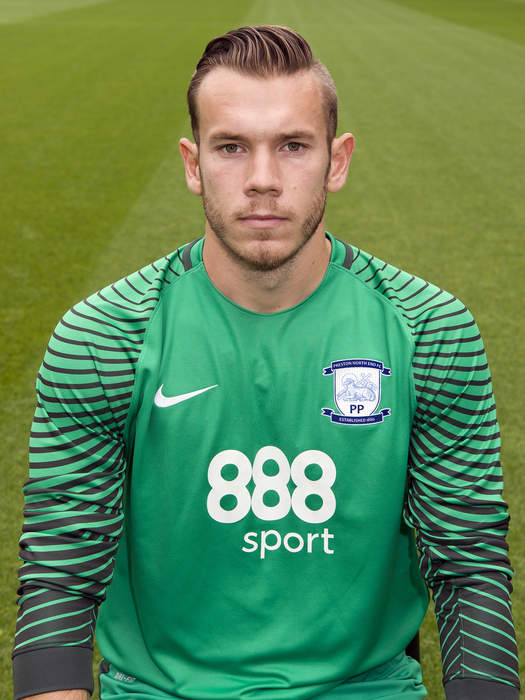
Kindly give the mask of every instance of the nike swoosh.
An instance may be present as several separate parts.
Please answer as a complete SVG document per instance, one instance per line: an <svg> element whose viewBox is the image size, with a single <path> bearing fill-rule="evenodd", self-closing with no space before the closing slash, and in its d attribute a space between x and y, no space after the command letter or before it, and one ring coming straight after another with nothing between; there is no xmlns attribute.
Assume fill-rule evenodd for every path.
<svg viewBox="0 0 525 700"><path fill-rule="evenodd" d="M172 406L205 392L218 386L219 385L213 385L191 392L171 397L164 396L162 392L163 386L162 384L157 391L154 398L155 405L163 408Z"/></svg>

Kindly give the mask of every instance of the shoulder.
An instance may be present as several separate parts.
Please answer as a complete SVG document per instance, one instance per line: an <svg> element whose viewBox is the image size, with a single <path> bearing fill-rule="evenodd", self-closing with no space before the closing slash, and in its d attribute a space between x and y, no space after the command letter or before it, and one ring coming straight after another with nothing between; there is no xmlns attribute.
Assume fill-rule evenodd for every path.
<svg viewBox="0 0 525 700"><path fill-rule="evenodd" d="M76 429L87 421L90 426L102 425L118 432L122 431L132 393L136 368L149 322L165 290L177 282L191 266L189 245L183 247L91 295L71 308L58 323L50 339L37 379L37 389L40 414L34 419L46 429L50 421L65 425L67 430ZM35 431L37 438L42 431Z"/></svg>
<svg viewBox="0 0 525 700"><path fill-rule="evenodd" d="M385 301L398 315L418 346L434 342L445 334L449 340L469 334L475 324L471 314L461 300L436 285L345 242L335 239L337 248L334 262L344 269L364 286L370 293L380 295Z"/></svg>
<svg viewBox="0 0 525 700"><path fill-rule="evenodd" d="M39 379L57 382L58 378L71 382L96 375L97 380L115 381L117 377L132 374L142 348L144 336L150 320L165 290L177 282L191 265L185 265L185 252L188 246L183 246L172 253L105 287L76 304L65 313L53 331L43 360Z"/></svg>
<svg viewBox="0 0 525 700"><path fill-rule="evenodd" d="M66 312L55 330L54 336L61 330L65 338L74 339L99 337L109 339L118 344L125 340L135 343L140 339L165 290L177 282L191 266L190 252L194 244L189 243L96 292L76 304Z"/></svg>

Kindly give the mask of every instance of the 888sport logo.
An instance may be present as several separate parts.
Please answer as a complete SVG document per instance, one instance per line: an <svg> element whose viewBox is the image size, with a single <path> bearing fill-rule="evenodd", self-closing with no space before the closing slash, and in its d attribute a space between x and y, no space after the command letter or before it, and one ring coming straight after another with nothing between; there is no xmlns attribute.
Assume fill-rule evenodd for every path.
<svg viewBox="0 0 525 700"><path fill-rule="evenodd" d="M253 464L243 452L233 449L223 450L213 457L208 468L208 480L210 487L207 499L207 509L211 518L222 524L230 524L240 521L251 512L262 521L277 521L287 516L291 510L301 521L313 524L319 524L327 521L334 515L336 508L336 499L332 488L336 478L336 466L328 454L318 450L306 450L295 457L291 463L282 450L274 446L264 446L256 453ZM281 533L274 529L245 533L243 551L249 553L259 552L260 559L265 559L267 552L282 549L294 554L300 552L311 554L315 551L333 555L332 542L334 536L325 527L322 532L309 532L305 535L295 532ZM247 487L252 484L251 490Z"/></svg>

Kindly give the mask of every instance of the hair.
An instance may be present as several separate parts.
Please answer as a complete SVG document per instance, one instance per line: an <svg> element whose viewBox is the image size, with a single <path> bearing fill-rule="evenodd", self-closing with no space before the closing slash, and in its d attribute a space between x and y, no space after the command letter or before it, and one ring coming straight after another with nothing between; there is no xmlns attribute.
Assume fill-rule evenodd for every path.
<svg viewBox="0 0 525 700"><path fill-rule="evenodd" d="M292 75L302 71L311 70L319 82L322 92L325 111L328 144L329 148L336 133L338 99L334 82L326 66L315 58L309 45L301 35L287 27L272 25L248 26L233 30L210 41L197 65L190 82L187 94L187 99L194 139L199 144L199 128L197 102L198 90L205 76L214 68L222 66L244 73L260 77L272 77L278 75Z"/></svg>

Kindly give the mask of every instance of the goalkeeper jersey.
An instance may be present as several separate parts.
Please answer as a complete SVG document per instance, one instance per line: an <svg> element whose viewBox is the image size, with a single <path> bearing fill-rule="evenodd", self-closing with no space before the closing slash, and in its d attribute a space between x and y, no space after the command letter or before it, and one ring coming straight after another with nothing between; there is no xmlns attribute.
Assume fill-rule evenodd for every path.
<svg viewBox="0 0 525 700"><path fill-rule="evenodd" d="M202 261L202 238L92 296L69 311L54 331L37 380L38 404L32 429L30 477L26 485L19 614L14 654L15 688L18 697L60 688L89 687L92 646L98 607L97 638L103 657L125 674L176 698L192 700L307 700L397 656L416 634L428 604L425 582L433 590L442 648L444 680L450 698L464 683L476 684L479 697L518 698L517 656L509 601L511 570L504 540L508 521L498 457L499 437L487 363L477 326L461 302L439 289L330 236L332 255L322 284L300 304L278 313L260 314L235 305L211 284Z"/></svg>

